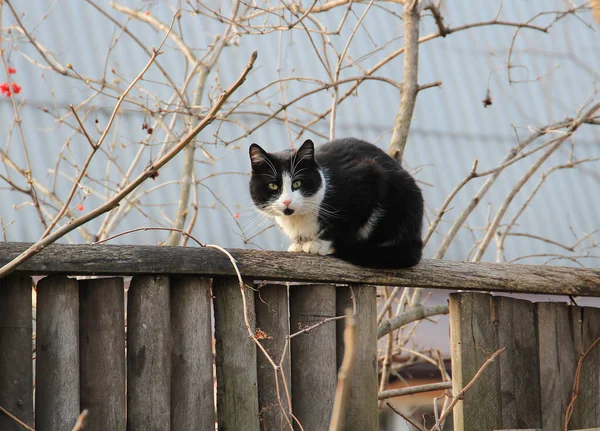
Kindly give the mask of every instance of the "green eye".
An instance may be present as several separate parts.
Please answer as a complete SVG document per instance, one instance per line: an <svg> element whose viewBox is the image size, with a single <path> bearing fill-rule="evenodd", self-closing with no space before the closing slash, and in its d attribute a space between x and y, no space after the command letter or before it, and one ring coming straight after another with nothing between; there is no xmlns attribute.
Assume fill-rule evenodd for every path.
<svg viewBox="0 0 600 431"><path fill-rule="evenodd" d="M276 190L278 189L278 185L275 183L269 183L269 185L268 185L271 190Z"/></svg>
<svg viewBox="0 0 600 431"><path fill-rule="evenodd" d="M298 180L293 182L292 187L293 189L297 189L301 187L302 183L300 180Z"/></svg>

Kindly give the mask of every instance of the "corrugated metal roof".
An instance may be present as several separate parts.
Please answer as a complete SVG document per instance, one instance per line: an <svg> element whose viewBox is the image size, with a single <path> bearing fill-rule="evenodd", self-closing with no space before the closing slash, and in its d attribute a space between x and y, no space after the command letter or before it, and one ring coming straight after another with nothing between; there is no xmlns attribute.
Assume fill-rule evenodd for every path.
<svg viewBox="0 0 600 431"><path fill-rule="evenodd" d="M522 28L513 50L513 79L533 78L528 84L507 82L507 58L515 28L492 26L458 32L420 45L420 83L442 81L444 85L420 93L405 159L407 167L420 167L417 176L423 185L430 216L478 158L480 170L493 168L517 142L513 124L522 138L532 128L574 115L594 90L594 80L600 76L599 33L584 24L593 20L583 14L583 22L571 14L555 24L549 34ZM245 246L238 223L252 234L264 225L251 225L254 217L247 190L247 146L254 141L273 151L283 148L298 137L298 127L289 134L284 123L277 119L225 149L221 143L244 135L244 130L232 123L214 124L198 137L216 162L197 152L196 178L210 177L197 190L201 207L193 234L203 241L230 247ZM71 62L78 73L101 78L105 66L107 81L124 89L148 60L147 54L89 4L74 0L39 0L34 9L15 3L28 27L38 24L33 34L64 65ZM74 174L73 164L81 165L90 148L83 138L38 108L66 114L70 102L76 106L94 93L81 82L40 69L17 52L11 52L9 62L19 70L15 78L24 86L18 100L25 102L22 125L36 179L63 198ZM531 233L567 244L598 229L600 178L597 162L582 169L564 170L553 174L519 221L515 231ZM235 99L251 93L280 76L302 76L329 81L303 30L283 34L242 35L239 46L225 47L216 71L223 88L231 84L246 64L250 51L259 49L257 65ZM338 108L336 136L358 136L387 148L399 101L399 91L383 82L367 81ZM349 48L348 56L355 61L375 49L381 50L359 63L366 70L402 45L401 4L373 5ZM146 137L140 125L149 119L136 109L120 116L89 176L108 179L112 191L135 156ZM156 181L144 184L140 190L158 189L140 197L141 209L133 209L112 233L142 226L168 225L177 205L178 186L175 182L183 162L180 154ZM489 213L493 216L509 191L535 159L528 159L506 169L467 222L473 230L463 229L446 255L448 259L466 259L475 237L481 238ZM19 206L26 198L9 191L0 189L1 214L4 222L16 221L6 229L8 240L33 241L42 233L37 216L31 205ZM498 4L483 2L455 2L444 7L445 20L451 27L495 18ZM180 25L185 39L200 55L224 24L184 13ZM500 20L525 21L543 10L565 10L563 1L534 0L525 2L504 2ZM288 108L287 115L302 124L330 107L331 92L319 92ZM524 255L565 252L545 242L511 236L505 245L508 260ZM81 112L95 140L115 103L114 96L97 96L90 112ZM10 100L0 98L0 129L13 158L23 160L16 130L9 136L13 114ZM600 157L599 129L588 127L578 132L575 158ZM504 220L509 221L528 196L545 168L568 160L570 147L566 144L516 197ZM159 61L178 84L185 78L184 60L169 41ZM478 178L460 192L440 227L442 235L484 181ZM340 52L366 5L356 3L339 37L331 35L328 42ZM129 21L128 28L149 47L157 46L163 36L141 22ZM284 249L288 241L274 228L254 238L250 246ZM153 67L141 87L169 100L171 93L162 83L165 78ZM160 151L165 135L157 131L145 145L136 174ZM142 232L114 240L123 243L154 243L166 237L164 233ZM402 81L402 56L389 61L376 75ZM166 2L147 2L140 5L167 23L174 11ZM285 82L285 102L315 87L314 83ZM85 211L101 203L107 189L87 179L85 185L99 194L85 199ZM343 7L318 16L325 26L336 29L345 11ZM231 117L250 129L265 117L245 112ZM276 86L262 94L273 110L283 102ZM61 174L54 186L51 173L67 140L71 142L59 166ZM40 62L31 45L20 40L18 49ZM422 36L436 30L432 18L422 20ZM433 255L441 236L435 235L427 248L426 256ZM360 75L357 69L347 66L341 73L342 79ZM145 91L137 89L133 92L142 102L154 103ZM493 106L482 108L489 81ZM315 131L328 135L328 120L314 126ZM207 93L214 96L216 82L211 74ZM107 56L111 35L121 38ZM99 230L102 218L89 224L90 233ZM599 259L582 259L583 264L599 267ZM127 19L109 8L108 12L122 23ZM495 259L495 247L491 245L485 259ZM4 24L15 22L4 8ZM211 176L221 172L236 172L240 175ZM235 220L222 204L241 216ZM79 234L71 234L68 240L81 241ZM335 58L333 48L327 47L330 60ZM130 7L140 7L138 2L124 1ZM553 18L542 16L539 26ZM270 108L253 106L264 114ZM544 257L523 262L545 262ZM318 34L312 34L317 44L322 42ZM10 47L10 37L4 39L4 47ZM342 95L350 84L339 86ZM218 146L212 134L219 132ZM299 139L314 135L307 131Z"/></svg>

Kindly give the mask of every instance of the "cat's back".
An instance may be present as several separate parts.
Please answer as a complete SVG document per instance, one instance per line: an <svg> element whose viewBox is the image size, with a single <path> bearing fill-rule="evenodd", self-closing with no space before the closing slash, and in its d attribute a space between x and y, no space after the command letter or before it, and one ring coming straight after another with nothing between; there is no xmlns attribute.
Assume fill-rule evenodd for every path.
<svg viewBox="0 0 600 431"><path fill-rule="evenodd" d="M322 167L337 169L341 168L346 169L356 169L365 168L369 166L378 165L388 170L393 169L401 169L400 165L392 158L377 146L362 140L354 138L344 138L330 141L316 148L315 158Z"/></svg>

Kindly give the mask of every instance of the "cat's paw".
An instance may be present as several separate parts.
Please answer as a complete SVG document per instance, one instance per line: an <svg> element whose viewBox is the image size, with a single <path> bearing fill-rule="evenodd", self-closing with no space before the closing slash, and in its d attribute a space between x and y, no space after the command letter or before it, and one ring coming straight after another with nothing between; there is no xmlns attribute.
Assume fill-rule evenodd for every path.
<svg viewBox="0 0 600 431"><path fill-rule="evenodd" d="M287 251L290 252L299 252L303 251L303 249L302 244L294 242L288 247Z"/></svg>
<svg viewBox="0 0 600 431"><path fill-rule="evenodd" d="M331 241L326 241L320 240L322 241L308 241L302 245L302 250L307 253L313 254L324 255L331 254L334 252Z"/></svg>

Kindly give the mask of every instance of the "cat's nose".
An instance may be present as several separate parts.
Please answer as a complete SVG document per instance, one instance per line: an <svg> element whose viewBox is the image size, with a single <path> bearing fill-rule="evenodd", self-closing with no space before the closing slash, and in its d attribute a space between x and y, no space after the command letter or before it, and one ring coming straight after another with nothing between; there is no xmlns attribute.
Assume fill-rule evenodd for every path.
<svg viewBox="0 0 600 431"><path fill-rule="evenodd" d="M289 207L290 203L291 205L291 200L283 200L282 203L286 206L284 207Z"/></svg>

